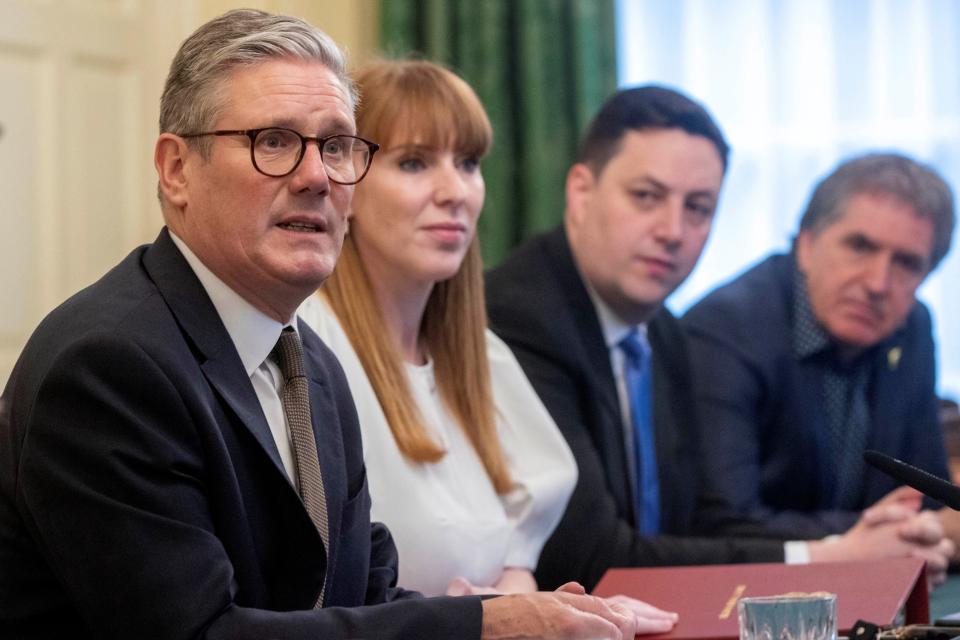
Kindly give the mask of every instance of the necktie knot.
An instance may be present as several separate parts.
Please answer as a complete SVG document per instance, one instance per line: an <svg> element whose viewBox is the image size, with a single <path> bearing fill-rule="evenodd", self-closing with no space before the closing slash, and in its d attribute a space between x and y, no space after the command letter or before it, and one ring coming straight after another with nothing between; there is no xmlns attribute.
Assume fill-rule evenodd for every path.
<svg viewBox="0 0 960 640"><path fill-rule="evenodd" d="M634 328L619 342L619 346L632 366L642 366L649 361L651 349L645 332L641 332Z"/></svg>
<svg viewBox="0 0 960 640"><path fill-rule="evenodd" d="M271 355L279 367L286 381L299 377L304 377L303 349L299 336L292 327L284 327Z"/></svg>

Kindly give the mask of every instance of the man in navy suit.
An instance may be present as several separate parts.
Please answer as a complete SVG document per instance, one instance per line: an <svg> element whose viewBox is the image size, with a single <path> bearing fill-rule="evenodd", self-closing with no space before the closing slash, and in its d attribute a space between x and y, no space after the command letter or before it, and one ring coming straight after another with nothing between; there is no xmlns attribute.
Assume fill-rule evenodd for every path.
<svg viewBox="0 0 960 640"><path fill-rule="evenodd" d="M183 43L171 67L161 102L161 132L154 151L165 227L153 244L138 248L108 274L52 312L32 335L0 399L0 625L6 638L326 638L633 637L636 621L572 586L560 591L484 600L474 597L426 599L397 587L396 552L386 527L371 523L360 436L349 388L336 359L309 329L298 324L294 311L330 273L339 254L353 189L368 167L376 146L354 137L353 93L341 53L325 34L300 20L253 11L233 11L204 25ZM301 402L287 400L288 385ZM314 453L301 445L312 436Z"/></svg>
<svg viewBox="0 0 960 640"><path fill-rule="evenodd" d="M935 172L900 154L871 154L844 162L818 185L811 198L790 254L769 257L691 308L682 321L690 336L690 350L697 376L696 399L705 425L703 471L720 499L708 519L727 530L818 537L847 530L863 509L878 501L895 502L901 495L891 477L864 465L862 451L875 448L946 478L947 467L935 393L935 366L930 314L914 295L918 287L948 252L954 225L954 206L950 189Z"/></svg>
<svg viewBox="0 0 960 640"><path fill-rule="evenodd" d="M567 174L564 227L533 237L488 274L487 298L491 326L510 346L568 442L579 465L578 482L564 516L542 552L535 577L545 588L573 577L592 587L610 567L772 561L833 560L923 554L939 577L951 546L941 541L942 527L930 514L914 518L904 505L871 513L837 542L803 542L793 533L779 539L703 537L702 513L714 500L699 471L700 443L693 376L682 330L663 302L694 268L710 232L726 167L728 147L720 130L703 107L678 92L650 85L622 90L608 100L594 118L581 143L578 160ZM647 384L652 432L643 446L633 418L639 407L631 393L624 338L646 334L652 375Z"/></svg>

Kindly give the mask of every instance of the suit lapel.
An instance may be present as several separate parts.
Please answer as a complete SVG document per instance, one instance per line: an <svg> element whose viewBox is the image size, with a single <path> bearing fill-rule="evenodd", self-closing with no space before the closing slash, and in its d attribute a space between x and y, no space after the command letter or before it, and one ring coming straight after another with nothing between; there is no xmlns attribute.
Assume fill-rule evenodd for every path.
<svg viewBox="0 0 960 640"><path fill-rule="evenodd" d="M903 382L899 372L899 363L905 346L902 333L897 333L882 346L873 357L877 359L869 364L874 370L874 377L868 388L868 403L870 415L868 438L868 446L883 451L896 451L900 449L903 436L901 430L904 425L910 424L910 420L901 418L903 412L902 391Z"/></svg>
<svg viewBox="0 0 960 640"><path fill-rule="evenodd" d="M578 314L579 333L583 339L584 354L590 371L595 373L591 380L602 402L602 410L618 424L622 423L622 418L615 380L611 365L609 348L606 343L595 312L591 306L590 312L593 317L588 317L584 314Z"/></svg>
<svg viewBox="0 0 960 640"><path fill-rule="evenodd" d="M562 289L573 325L574 335L569 336L571 349L578 354L572 357L583 363L583 370L588 372L587 381L596 400L594 414L590 418L589 428L594 442L603 457L607 484L614 496L620 511L631 520L635 518L635 507L624 443L623 422L615 380L610 361L610 355L595 308L574 261L564 229L560 228L546 236L548 250L556 279Z"/></svg>
<svg viewBox="0 0 960 640"><path fill-rule="evenodd" d="M280 472L286 476L275 442L255 392L233 343L205 290L164 228L154 243L146 252L143 259L145 269L157 287L174 316L198 354L198 361L209 382L252 435Z"/></svg>
<svg viewBox="0 0 960 640"><path fill-rule="evenodd" d="M697 507L706 492L702 484L701 475L696 468L701 452L700 420L694 399L693 375L685 336L679 323L666 307L661 307L647 325L653 357L653 404L658 472L660 481L661 529L663 533L685 533L691 530Z"/></svg>
<svg viewBox="0 0 960 640"><path fill-rule="evenodd" d="M286 475L274 438L252 385L235 350L231 354L227 353L207 360L201 366L209 381L271 459L278 471Z"/></svg>
<svg viewBox="0 0 960 640"><path fill-rule="evenodd" d="M304 348L306 373L309 380L309 387L312 423L318 451L318 459L322 477L328 510L329 537L332 549L328 549L328 561L332 566L335 562L335 541L340 538L341 512L337 505L343 505L347 500L347 490L342 481L346 476L343 439L340 427L340 419L337 406L328 383L329 373L323 366L324 360L321 355L322 346L319 340L302 321L299 325Z"/></svg>
<svg viewBox="0 0 960 640"><path fill-rule="evenodd" d="M610 363L610 355L596 311L575 264L564 230L560 228L548 236L550 253L556 266L556 276L565 295L575 327L576 337L581 347L589 371L594 374L590 379L602 401L604 410L622 423L621 413L614 376Z"/></svg>
<svg viewBox="0 0 960 640"><path fill-rule="evenodd" d="M658 451L672 451L677 444L676 431L672 426L674 419L678 415L678 408L672 405L672 401L675 394L671 393L672 387L681 381L671 380L670 346L667 342L661 323L665 311L661 310L648 324L648 333L651 349L653 364L653 415Z"/></svg>
<svg viewBox="0 0 960 640"><path fill-rule="evenodd" d="M651 347L653 372L652 383L653 419L658 475L660 482L661 526L664 531L682 530L682 526L673 520L680 515L681 510L671 503L670 497L682 493L680 487L689 483L684 477L692 476L695 470L678 468L677 463L684 459L682 452L689 431L694 425L690 424L690 407L676 406L676 402L688 396L681 387L688 381L674 375L683 368L684 363L676 363L673 351L679 348L679 344L669 344L670 328L668 322L676 322L665 309L661 309L648 323L648 334ZM672 336L676 342L680 336Z"/></svg>

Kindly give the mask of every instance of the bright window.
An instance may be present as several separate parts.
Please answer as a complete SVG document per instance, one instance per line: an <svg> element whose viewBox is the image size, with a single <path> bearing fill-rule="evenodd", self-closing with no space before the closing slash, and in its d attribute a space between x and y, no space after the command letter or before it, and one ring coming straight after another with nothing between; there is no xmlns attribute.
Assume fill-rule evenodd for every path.
<svg viewBox="0 0 960 640"><path fill-rule="evenodd" d="M844 158L871 150L899 150L935 167L959 196L960 180L960 3L948 0L619 0L618 11L620 85L659 83L675 86L705 104L716 118L734 150L711 240L695 272L668 304L678 313L716 286L729 279L772 251L787 251L814 183ZM940 393L960 399L960 249L955 247L921 289L920 296L932 310L937 336Z"/></svg>

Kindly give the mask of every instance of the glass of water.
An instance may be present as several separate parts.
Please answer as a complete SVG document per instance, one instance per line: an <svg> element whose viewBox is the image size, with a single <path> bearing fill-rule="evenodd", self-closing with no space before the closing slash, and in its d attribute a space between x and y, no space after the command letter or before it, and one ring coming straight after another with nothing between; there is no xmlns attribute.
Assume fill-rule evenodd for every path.
<svg viewBox="0 0 960 640"><path fill-rule="evenodd" d="M789 594L778 596L740 598L738 605L738 612L740 635L740 640L837 640L837 608L836 595L829 593L815 593L811 594Z"/></svg>

